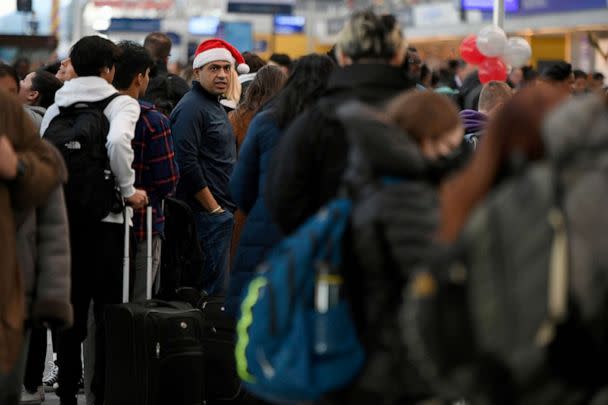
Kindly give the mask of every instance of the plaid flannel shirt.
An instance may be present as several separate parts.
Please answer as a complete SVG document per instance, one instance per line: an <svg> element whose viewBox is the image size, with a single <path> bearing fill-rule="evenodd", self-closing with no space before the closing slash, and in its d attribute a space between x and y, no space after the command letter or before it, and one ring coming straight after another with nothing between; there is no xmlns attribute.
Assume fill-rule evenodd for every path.
<svg viewBox="0 0 608 405"><path fill-rule="evenodd" d="M133 168L135 172L135 188L145 190L148 194L153 211L153 235L163 235L165 219L161 208L162 200L166 197L174 194L179 177L178 167L176 163L169 119L155 109L154 105L140 100L141 114L136 126L132 147L134 151ZM133 223L135 234L138 241L145 240L146 230L145 209L141 209L134 212Z"/></svg>

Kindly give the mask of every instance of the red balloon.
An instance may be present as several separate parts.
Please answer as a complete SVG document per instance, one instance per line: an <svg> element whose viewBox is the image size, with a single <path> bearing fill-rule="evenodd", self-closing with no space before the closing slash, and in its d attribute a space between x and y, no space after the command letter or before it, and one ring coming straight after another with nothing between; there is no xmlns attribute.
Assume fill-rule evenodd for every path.
<svg viewBox="0 0 608 405"><path fill-rule="evenodd" d="M478 37L475 35L468 35L461 43L459 49L462 59L471 64L478 65L488 58L481 53L477 47L476 41Z"/></svg>
<svg viewBox="0 0 608 405"><path fill-rule="evenodd" d="M506 81L507 77L507 69L505 64L498 58L488 58L481 63L478 68L478 72L479 78L481 83L484 84L490 81Z"/></svg>

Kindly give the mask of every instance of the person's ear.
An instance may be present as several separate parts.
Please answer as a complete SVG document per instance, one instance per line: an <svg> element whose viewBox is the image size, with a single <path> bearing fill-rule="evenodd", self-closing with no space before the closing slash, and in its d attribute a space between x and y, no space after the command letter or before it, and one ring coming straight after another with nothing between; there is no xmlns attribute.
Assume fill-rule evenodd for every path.
<svg viewBox="0 0 608 405"><path fill-rule="evenodd" d="M135 79L136 79L136 83L137 87L141 87L143 85L144 81L144 74L140 73L138 73Z"/></svg>
<svg viewBox="0 0 608 405"><path fill-rule="evenodd" d="M27 98L28 102L33 104L33 103L37 101L40 95L41 94L37 91L30 90L28 96L27 94Z"/></svg>

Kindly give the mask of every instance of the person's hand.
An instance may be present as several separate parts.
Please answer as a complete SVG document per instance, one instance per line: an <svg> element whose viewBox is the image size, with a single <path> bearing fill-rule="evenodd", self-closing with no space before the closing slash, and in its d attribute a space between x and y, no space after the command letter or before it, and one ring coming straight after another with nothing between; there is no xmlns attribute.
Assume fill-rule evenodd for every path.
<svg viewBox="0 0 608 405"><path fill-rule="evenodd" d="M142 190L136 189L136 192L131 196L125 199L127 203L127 205L129 205L136 209L144 208L148 203L148 198L147 194L145 190Z"/></svg>
<svg viewBox="0 0 608 405"><path fill-rule="evenodd" d="M17 172L18 158L13 146L8 137L4 135L0 135L0 178L4 180L13 180L17 176Z"/></svg>

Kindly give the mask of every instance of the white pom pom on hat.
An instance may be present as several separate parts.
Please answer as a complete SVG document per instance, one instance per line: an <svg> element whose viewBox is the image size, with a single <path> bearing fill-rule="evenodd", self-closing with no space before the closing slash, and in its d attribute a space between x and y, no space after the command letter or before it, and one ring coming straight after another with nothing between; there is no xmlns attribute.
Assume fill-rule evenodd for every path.
<svg viewBox="0 0 608 405"><path fill-rule="evenodd" d="M250 67L246 64L244 59L240 52L235 47L223 40L216 38L204 41L197 47L193 64L193 69L199 68L209 63L216 61L226 61L236 65L236 69L239 74L244 74L249 73Z"/></svg>

